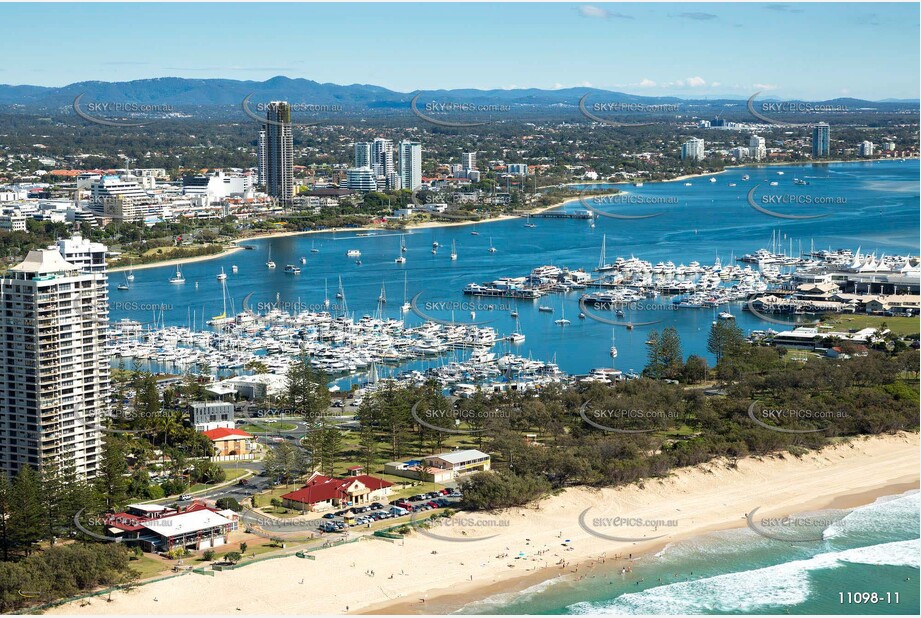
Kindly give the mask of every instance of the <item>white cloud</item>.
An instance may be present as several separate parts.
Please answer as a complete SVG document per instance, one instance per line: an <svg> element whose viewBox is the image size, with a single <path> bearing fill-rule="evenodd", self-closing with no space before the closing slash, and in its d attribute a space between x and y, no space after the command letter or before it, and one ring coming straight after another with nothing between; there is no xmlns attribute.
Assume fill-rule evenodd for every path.
<svg viewBox="0 0 921 618"><path fill-rule="evenodd" d="M585 17L606 19L610 17L610 14L608 10L604 8L591 5L581 5L577 8L580 14Z"/></svg>
<svg viewBox="0 0 921 618"><path fill-rule="evenodd" d="M658 84L655 81L645 78L639 82L638 86L641 87L654 87Z"/></svg>
<svg viewBox="0 0 921 618"><path fill-rule="evenodd" d="M692 88L697 87L706 86L706 81L702 78L698 76L694 76L696 77L691 77L687 79L687 85Z"/></svg>
<svg viewBox="0 0 921 618"><path fill-rule="evenodd" d="M761 84L755 83L757 84L753 84L753 88L757 90L775 90L779 87L777 85L769 84Z"/></svg>

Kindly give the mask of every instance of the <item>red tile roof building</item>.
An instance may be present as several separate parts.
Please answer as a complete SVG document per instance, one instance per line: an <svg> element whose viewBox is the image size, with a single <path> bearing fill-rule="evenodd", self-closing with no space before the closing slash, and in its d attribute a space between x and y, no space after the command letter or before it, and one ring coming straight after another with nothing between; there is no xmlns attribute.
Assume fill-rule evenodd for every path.
<svg viewBox="0 0 921 618"><path fill-rule="evenodd" d="M366 504L388 497L393 483L368 475L358 474L342 479L331 478L315 472L308 480L306 485L300 489L281 496L283 503L286 507L306 511L324 510L338 506Z"/></svg>

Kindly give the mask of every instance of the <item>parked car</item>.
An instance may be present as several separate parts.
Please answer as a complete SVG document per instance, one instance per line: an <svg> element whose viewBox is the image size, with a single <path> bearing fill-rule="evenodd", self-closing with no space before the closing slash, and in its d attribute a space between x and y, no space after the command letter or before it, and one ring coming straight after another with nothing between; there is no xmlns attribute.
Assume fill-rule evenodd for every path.
<svg viewBox="0 0 921 618"><path fill-rule="evenodd" d="M370 505L370 508L374 510L379 510L385 507L384 506L384 505L380 503L376 502Z"/></svg>
<svg viewBox="0 0 921 618"><path fill-rule="evenodd" d="M438 492L440 495L445 496L450 494L451 492L451 490L447 488L444 488Z"/></svg>
<svg viewBox="0 0 921 618"><path fill-rule="evenodd" d="M180 495L180 500L185 501L191 500L193 499L192 495L188 494L184 494Z"/></svg>
<svg viewBox="0 0 921 618"><path fill-rule="evenodd" d="M327 513L323 515L324 520L325 519L333 519L336 517L334 513Z"/></svg>

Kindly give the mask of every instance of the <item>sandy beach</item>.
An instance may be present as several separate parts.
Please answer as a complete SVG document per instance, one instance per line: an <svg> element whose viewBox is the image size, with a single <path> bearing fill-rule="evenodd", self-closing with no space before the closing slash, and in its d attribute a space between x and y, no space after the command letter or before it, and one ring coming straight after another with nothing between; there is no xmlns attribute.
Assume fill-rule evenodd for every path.
<svg viewBox="0 0 921 618"><path fill-rule="evenodd" d="M314 552L314 561L291 556L267 561L210 577L191 574L113 594L111 603L99 598L86 607L74 602L52 609L55 614L230 614L240 612L258 614L421 613L437 599L440 607L447 601L456 606L503 591L520 590L535 583L586 569L601 561L622 560L656 550L668 543L711 531L746 526L745 514L760 506L759 515L777 516L827 508L850 508L919 486L919 434L891 436L854 439L800 458L790 456L740 460L735 467L723 460L680 471L670 477L616 489L570 489L534 505L490 514L458 514L450 524L414 533L401 542L373 539ZM597 524L615 517L632 518L630 524L601 530ZM598 537L599 532L631 540L611 540Z"/></svg>

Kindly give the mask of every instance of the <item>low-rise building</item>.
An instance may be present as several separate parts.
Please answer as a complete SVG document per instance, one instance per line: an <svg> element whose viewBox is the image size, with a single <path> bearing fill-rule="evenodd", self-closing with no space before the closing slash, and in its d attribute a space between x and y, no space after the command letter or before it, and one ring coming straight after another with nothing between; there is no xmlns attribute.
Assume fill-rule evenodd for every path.
<svg viewBox="0 0 921 618"><path fill-rule="evenodd" d="M201 432L201 433L210 439L214 445L215 453L216 457L239 458L252 458L254 446L252 443L252 435L242 430L230 428L217 428Z"/></svg>
<svg viewBox="0 0 921 618"><path fill-rule="evenodd" d="M173 509L159 505L130 505L122 512L107 515L104 519L107 535L119 539L127 544L140 546L147 551L160 551L165 552L178 547L195 550L201 550L219 547L228 543L229 534L238 527L238 517L236 513L226 510L219 511L197 503L185 509Z"/></svg>
<svg viewBox="0 0 921 618"><path fill-rule="evenodd" d="M193 426L196 431L202 432L220 428L234 428L234 407L232 403L224 402L194 402L190 404L190 419Z"/></svg>
<svg viewBox="0 0 921 618"><path fill-rule="evenodd" d="M386 499L390 495L393 484L382 479L361 473L361 468L350 470L350 476L340 479L325 476L317 472L313 473L302 488L281 496L284 507L305 511L320 511L342 506L363 505Z"/></svg>
<svg viewBox="0 0 921 618"><path fill-rule="evenodd" d="M473 472L489 471L491 460L490 455L475 449L469 449L442 453L428 456L423 459L425 465L433 468L452 471L456 476Z"/></svg>

